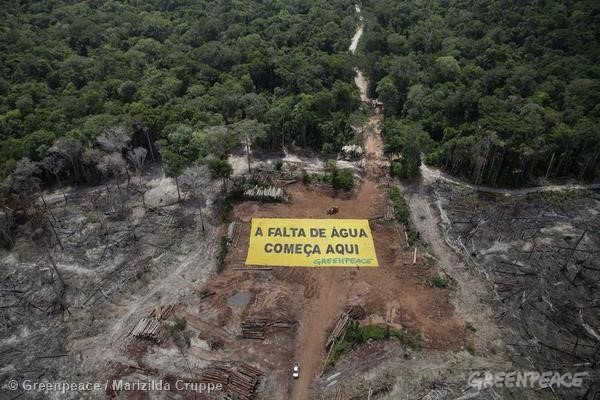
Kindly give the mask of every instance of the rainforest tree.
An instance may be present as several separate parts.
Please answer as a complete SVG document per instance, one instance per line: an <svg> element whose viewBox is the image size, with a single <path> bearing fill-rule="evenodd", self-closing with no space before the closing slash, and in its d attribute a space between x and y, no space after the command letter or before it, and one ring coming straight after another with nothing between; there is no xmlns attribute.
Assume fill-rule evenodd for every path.
<svg viewBox="0 0 600 400"><path fill-rule="evenodd" d="M0 177L4 178L15 170L18 161L26 157L35 163L45 161L37 175L46 183L73 183L94 181L103 174L94 167L98 154L90 150L121 154L129 164L134 163L128 155L134 148L145 148L150 160L166 155L169 172L181 172L181 166L197 161L173 151L177 145L171 139L182 140L186 134L204 142L202 147L217 150L217 159L233 145L241 145L235 133L243 136L244 145L274 148L295 145L336 151L353 138L348 121L359 105L359 94L353 83L353 59L346 49L359 21L350 0L319 1L195 0L124 2L119 1L85 2L25 0L5 3L0 12ZM95 139L109 129L120 129L128 132L127 148L107 150ZM103 155L107 173L116 173L117 154L105 159ZM238 132L249 127L244 121L254 121L255 132ZM156 141L163 141L162 153L157 153ZM172 134L179 129L178 139Z"/></svg>
<svg viewBox="0 0 600 400"><path fill-rule="evenodd" d="M436 143L426 151L428 162L482 184L519 186L540 178L592 180L600 177L600 46L600 3L592 1L540 1L536 2L465 0L438 2L379 0L363 1L367 29L359 47L363 55L362 64L370 79L370 93L381 101L385 108L387 146L400 154L401 147L423 148L423 136L416 133L414 145L406 141L406 126L417 132L424 130Z"/></svg>

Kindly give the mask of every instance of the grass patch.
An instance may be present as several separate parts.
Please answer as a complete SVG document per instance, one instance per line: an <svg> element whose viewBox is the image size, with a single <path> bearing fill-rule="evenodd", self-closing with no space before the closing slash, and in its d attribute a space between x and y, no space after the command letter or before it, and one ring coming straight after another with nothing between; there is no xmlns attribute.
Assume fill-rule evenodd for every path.
<svg viewBox="0 0 600 400"><path fill-rule="evenodd" d="M229 248L230 241L228 237L226 235L222 235L220 239L219 246L219 250L217 254L217 273L221 273L224 269L225 265L225 259L227 255Z"/></svg>
<svg viewBox="0 0 600 400"><path fill-rule="evenodd" d="M171 325L169 329L169 333L171 337L175 343L179 348L190 347L190 332L186 331L187 323L186 319L183 317L175 319L173 325Z"/></svg>
<svg viewBox="0 0 600 400"><path fill-rule="evenodd" d="M339 359L343 354L349 352L352 348L353 345L349 342L348 342L344 340L342 341L336 342L330 358L328 362L328 367L332 367Z"/></svg>
<svg viewBox="0 0 600 400"><path fill-rule="evenodd" d="M392 204L396 221L404 225L408 238L409 244L411 245L420 242L420 236L418 232L414 229L410 220L410 210L400 190L396 187L391 187L389 191L389 197L392 202Z"/></svg>
<svg viewBox="0 0 600 400"><path fill-rule="evenodd" d="M407 226L406 225L408 239L409 245L412 245L417 243L421 240L419 232L413 229L411 225Z"/></svg>
<svg viewBox="0 0 600 400"><path fill-rule="evenodd" d="M397 330L392 328L388 325L369 325L361 326L355 321L350 321L348 325L344 339L335 343L331 356L328 362L328 367L333 366L340 358L343 354L348 352L355 346L366 342L370 340L383 340L396 339L400 341L404 344L416 350L421 349L422 343L420 334L406 330Z"/></svg>
<svg viewBox="0 0 600 400"><path fill-rule="evenodd" d="M219 210L219 214L220 214L224 222L228 222L230 213L235 205L243 201L243 195L245 190L247 186L245 179L241 178L237 178L232 180L231 179L231 184L226 193L223 194L222 206Z"/></svg>
<svg viewBox="0 0 600 400"><path fill-rule="evenodd" d="M472 344L468 344L465 346L465 350L470 353L470 354L474 356L475 354L475 349L473 345Z"/></svg>
<svg viewBox="0 0 600 400"><path fill-rule="evenodd" d="M86 223L92 224L101 222L100 221L100 220L96 213L87 213L85 217L86 219Z"/></svg>
<svg viewBox="0 0 600 400"><path fill-rule="evenodd" d="M185 330L187 326L187 322L185 318L183 317L181 318L177 318L174 320L174 324L170 326L169 332L172 337L176 336Z"/></svg>
<svg viewBox="0 0 600 400"><path fill-rule="evenodd" d="M435 267L437 264L438 260L432 255L426 252L425 255L425 259L428 267Z"/></svg>
<svg viewBox="0 0 600 400"><path fill-rule="evenodd" d="M392 160L390 164L390 176L395 177L402 179L406 179L409 177L408 172L406 165L402 162L398 160Z"/></svg>
<svg viewBox="0 0 600 400"><path fill-rule="evenodd" d="M310 174L305 170L302 170L302 181L304 185L307 185L311 183L312 182L312 178Z"/></svg>
<svg viewBox="0 0 600 400"><path fill-rule="evenodd" d="M394 212L394 216L397 221L401 223L406 225L410 224L410 212L407 204L399 189L396 187L391 187L389 193L389 197L393 204Z"/></svg>
<svg viewBox="0 0 600 400"><path fill-rule="evenodd" d="M438 275L436 275L431 278L430 282L433 287L445 289L449 287L449 282L445 279L442 277Z"/></svg>
<svg viewBox="0 0 600 400"><path fill-rule="evenodd" d="M352 190L354 187L354 177L351 169L346 168L344 169L337 169L335 173L331 177L331 185L336 189L340 189L348 191Z"/></svg>
<svg viewBox="0 0 600 400"><path fill-rule="evenodd" d="M309 174L305 171L302 171L302 180L304 184L317 183L323 183L331 185L335 189L339 189L349 191L353 189L355 184L352 170L348 168L338 168L335 161L329 161L326 166L324 174Z"/></svg>

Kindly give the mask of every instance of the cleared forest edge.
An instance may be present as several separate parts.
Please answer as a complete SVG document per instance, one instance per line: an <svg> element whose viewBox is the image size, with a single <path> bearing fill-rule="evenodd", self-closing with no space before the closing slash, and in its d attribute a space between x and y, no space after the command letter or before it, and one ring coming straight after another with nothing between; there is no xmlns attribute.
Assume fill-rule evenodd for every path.
<svg viewBox="0 0 600 400"><path fill-rule="evenodd" d="M328 152L283 153L284 158L262 157L247 142L242 154L228 156L233 161L232 176L209 180L207 171L189 177L165 175L169 167L157 162L133 176L106 178L101 185L64 187L52 193L32 192L33 203L16 216L13 249L0 251L0 386L10 379L57 381L224 381L225 391L209 398L194 392L153 393L140 391L102 390L89 396L94 399L116 398L201 400L237 396L247 399L337 400L346 399L396 400L405 397L432 400L456 398L527 399L581 398L600 393L598 287L600 279L600 185L555 185L510 189L474 185L423 164L415 182L392 180L382 137L383 111L367 94L368 78L357 68L353 79L369 119L353 131L363 141L363 158L331 160ZM252 218L329 218L333 208L336 218L368 219L380 268L250 268L245 264ZM589 374L580 390L538 390L491 388L480 393L467 385L470 373L511 370L583 371ZM323 174L330 160L351 174L352 190L337 189ZM358 337L328 348L330 334L343 331L346 323ZM246 185L286 193L271 203L261 195L247 196ZM361 15L348 50L354 54L368 26ZM397 216L395 199L403 196L408 206L405 220ZM18 390L10 398L39 398L39 394ZM300 379L291 378L294 361L300 363ZM343 84L352 87L350 67ZM350 36L354 26L349 26L341 41Z"/></svg>
<svg viewBox="0 0 600 400"><path fill-rule="evenodd" d="M536 192L555 191L588 190L600 189L600 183L590 184L561 184L563 185L550 184L531 187L526 187L513 189L499 188L473 184L451 175L440 170L440 169L421 164L420 171L422 178L431 183L440 180L447 182L476 191L501 194L509 196L514 195L523 195Z"/></svg>

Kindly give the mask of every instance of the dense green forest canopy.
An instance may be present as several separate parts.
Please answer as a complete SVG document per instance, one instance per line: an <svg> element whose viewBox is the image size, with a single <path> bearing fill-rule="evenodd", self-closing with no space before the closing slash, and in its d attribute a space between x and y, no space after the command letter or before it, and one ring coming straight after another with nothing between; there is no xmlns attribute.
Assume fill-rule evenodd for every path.
<svg viewBox="0 0 600 400"><path fill-rule="evenodd" d="M14 171L19 160L25 157L42 167L34 170L45 181L85 182L115 168L97 169L97 161L110 155L117 164L130 163L127 150L137 146L158 157L156 142L162 143L174 171L209 154L224 158L229 150L245 139L256 140L263 146L273 148L293 144L331 152L352 140L351 120L359 105L359 94L353 83L353 59L346 49L359 21L350 0L319 1L315 0L158 0L116 1L22 0L3 3L0 17L0 178ZM260 135L236 137L242 127L258 127Z"/></svg>
<svg viewBox="0 0 600 400"><path fill-rule="evenodd" d="M362 63L371 80L370 90L385 106L385 135L388 153L402 155L402 162L394 168L401 175L414 174L414 159L422 151L428 154L427 162L440 166L453 173L466 176L478 183L520 186L537 178L573 178L581 180L597 179L600 175L600 1L514 1L459 0L437 1L411 0L368 0L363 2L366 21L366 32L361 44L365 57Z"/></svg>
<svg viewBox="0 0 600 400"><path fill-rule="evenodd" d="M164 158L167 174L176 175L192 163L200 161L227 169L225 164L207 158L224 159L229 151L240 144L275 148L294 144L332 153L353 140L351 125L359 106L358 92L352 81L356 60L346 49L358 22L352 1L248 0L174 0L79 2L61 0L23 1L4 3L0 15L0 178L16 171L27 171L46 183L89 182L136 168L132 153ZM519 186L540 177L592 180L600 176L600 82L599 49L600 3L593 1L482 1L367 0L361 3L367 27L359 48L361 66L370 78L370 94L384 104L386 152L401 156L391 172L404 177L417 174L421 152L426 154L428 162L481 183ZM16 165L22 159L34 165Z"/></svg>

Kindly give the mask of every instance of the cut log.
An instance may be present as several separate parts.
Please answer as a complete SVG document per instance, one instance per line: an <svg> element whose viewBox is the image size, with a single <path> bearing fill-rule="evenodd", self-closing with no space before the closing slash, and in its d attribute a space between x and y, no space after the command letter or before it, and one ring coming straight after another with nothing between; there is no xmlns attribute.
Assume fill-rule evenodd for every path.
<svg viewBox="0 0 600 400"><path fill-rule="evenodd" d="M329 349L334 343L344 332L349 320L349 316L348 313L343 313L339 318L335 326L326 343L326 349Z"/></svg>
<svg viewBox="0 0 600 400"><path fill-rule="evenodd" d="M164 326L160 320L155 318L143 318L138 321L136 326L131 330L128 336L131 336L140 339L150 340L160 344L164 341L167 332Z"/></svg>
<svg viewBox="0 0 600 400"><path fill-rule="evenodd" d="M154 318L160 320L164 320L169 316L172 311L174 307L174 305L162 305L152 310L148 316L148 318Z"/></svg>

